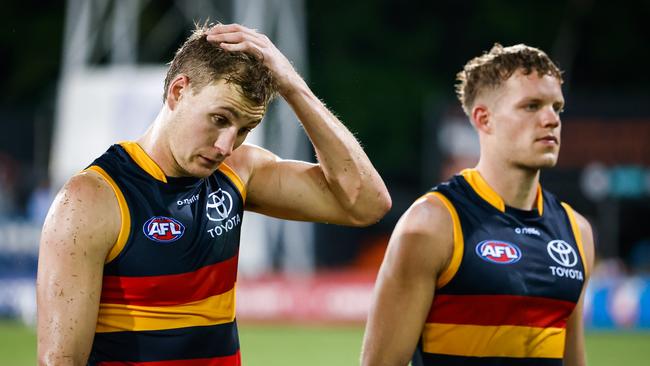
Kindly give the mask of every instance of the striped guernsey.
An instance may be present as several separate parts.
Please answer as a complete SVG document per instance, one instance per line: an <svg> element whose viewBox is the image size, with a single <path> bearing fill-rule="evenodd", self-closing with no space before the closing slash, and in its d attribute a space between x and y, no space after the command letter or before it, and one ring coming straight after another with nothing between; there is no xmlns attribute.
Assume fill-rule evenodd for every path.
<svg viewBox="0 0 650 366"><path fill-rule="evenodd" d="M449 265L438 278L433 302L413 360L413 365L562 365L565 343L566 323L578 301L587 275L580 234L572 209L545 190L538 188L535 210L524 211L508 207L474 169L468 169L427 193L440 199L452 215L454 248Z"/></svg>
<svg viewBox="0 0 650 366"><path fill-rule="evenodd" d="M235 287L241 224L245 194L241 179L224 163L208 178L167 178L162 171L136 143L127 142L113 146L87 169L99 173L112 187L118 199L123 223L118 238L106 259L96 332L88 365L116 365L120 364L162 366L189 365L240 365L239 345L235 314Z"/></svg>

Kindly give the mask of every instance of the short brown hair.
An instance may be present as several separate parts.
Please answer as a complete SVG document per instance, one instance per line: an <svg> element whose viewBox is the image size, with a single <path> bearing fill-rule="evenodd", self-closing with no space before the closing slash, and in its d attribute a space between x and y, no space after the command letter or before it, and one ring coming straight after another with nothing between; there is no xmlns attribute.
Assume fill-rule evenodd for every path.
<svg viewBox="0 0 650 366"><path fill-rule="evenodd" d="M562 73L549 57L539 49L522 44L506 47L496 42L491 50L478 57L471 59L457 75L456 94L462 105L464 111L469 116L478 95L486 89L496 89L516 71L523 68L523 74L528 75L535 70L541 75L550 75L556 78L562 83Z"/></svg>
<svg viewBox="0 0 650 366"><path fill-rule="evenodd" d="M207 41L206 31L210 28L207 24L197 25L196 28L177 51L172 61L166 75L164 86L163 103L166 99L169 85L178 74L187 74L194 92L213 82L222 79L229 83L234 83L241 87L244 96L252 102L259 105L267 105L277 92L274 79L269 69L258 58L243 52L228 52L217 45Z"/></svg>

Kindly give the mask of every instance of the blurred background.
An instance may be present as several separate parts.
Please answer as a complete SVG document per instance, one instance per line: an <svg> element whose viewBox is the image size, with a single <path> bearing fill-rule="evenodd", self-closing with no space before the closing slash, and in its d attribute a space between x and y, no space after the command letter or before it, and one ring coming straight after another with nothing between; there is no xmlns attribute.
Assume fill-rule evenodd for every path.
<svg viewBox="0 0 650 366"><path fill-rule="evenodd" d="M650 140L650 72L650 38L647 28L650 11L649 1L551 0L543 2L355 0L351 1L259 0L69 0L4 2L0 16L0 362L4 365L34 364L35 277L40 229L51 201L66 179L87 165L113 142L137 138L160 110L166 64L197 22L238 22L266 33L294 63L315 92L355 134L386 182L393 199L393 208L379 224L361 230L330 225L282 222L247 213L243 231L237 304L245 364L357 364L363 324L377 272L393 226L409 205L432 186L478 161L478 140L454 95L455 75L469 59L489 49L496 41L504 45L523 43L544 49L564 71L566 107L563 117L562 149L558 166L542 173L542 184L589 219L594 229L598 256L585 305L590 364L645 364L650 357ZM268 147L282 157L314 161L314 153L286 103L277 100L249 141ZM296 349L308 351L305 360Z"/></svg>

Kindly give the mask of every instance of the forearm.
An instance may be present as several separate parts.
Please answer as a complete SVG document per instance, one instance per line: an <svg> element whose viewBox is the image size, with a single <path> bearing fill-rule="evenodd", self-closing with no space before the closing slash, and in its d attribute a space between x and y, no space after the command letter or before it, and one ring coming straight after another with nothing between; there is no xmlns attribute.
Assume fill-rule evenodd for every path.
<svg viewBox="0 0 650 366"><path fill-rule="evenodd" d="M323 104L312 92L288 60L267 37L251 29L236 24L215 26L206 32L208 41L213 42L228 51L243 51L259 58L272 73L278 91L293 109L313 144L319 161L319 167L323 175L325 187L338 202L336 209L327 211L344 212L346 217L339 221L348 224L367 225L379 220L391 206L391 200L383 181L354 137L345 127Z"/></svg>
<svg viewBox="0 0 650 366"><path fill-rule="evenodd" d="M294 111L301 122L315 149L319 164L328 183L328 187L344 208L355 216L369 223L375 222L381 218L390 207L391 200L383 181L358 142L352 134L341 122L313 93L302 79L296 75L291 88L284 88L282 95Z"/></svg>

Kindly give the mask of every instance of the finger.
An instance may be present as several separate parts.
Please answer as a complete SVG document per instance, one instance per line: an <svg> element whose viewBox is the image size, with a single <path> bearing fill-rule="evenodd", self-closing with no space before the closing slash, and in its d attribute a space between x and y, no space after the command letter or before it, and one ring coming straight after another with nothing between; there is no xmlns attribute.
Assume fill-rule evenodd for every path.
<svg viewBox="0 0 650 366"><path fill-rule="evenodd" d="M253 35L258 34L255 30L246 27L238 24L218 24L208 29L209 30L205 33L209 35L212 34L229 33L240 32Z"/></svg>
<svg viewBox="0 0 650 366"><path fill-rule="evenodd" d="M227 24L223 24L219 23L211 27L207 30L208 33L213 32L230 32L241 31L244 27L240 25L235 23Z"/></svg>
<svg viewBox="0 0 650 366"><path fill-rule="evenodd" d="M244 52L252 55L261 61L264 61L264 55L259 48L255 46L251 43L247 41L239 43L220 43L219 46L225 50L231 52Z"/></svg>
<svg viewBox="0 0 650 366"><path fill-rule="evenodd" d="M209 36L222 34L235 33L241 33L245 35L245 38L257 44L262 47L267 47L271 42L267 36L262 33L257 32L257 30L253 29L237 24L218 24L209 29L206 33ZM208 38L209 42L212 38Z"/></svg>
<svg viewBox="0 0 650 366"><path fill-rule="evenodd" d="M223 33L217 34L207 35L207 39L209 42L218 43L226 42L227 43L239 43L247 41L252 43L260 47L268 47L269 41L267 37L261 34L251 35L246 33L238 32L231 33Z"/></svg>
<svg viewBox="0 0 650 366"><path fill-rule="evenodd" d="M223 42L232 43L240 43L246 40L245 35L239 31L235 33L221 33L217 34L207 35L207 40L210 42L219 43Z"/></svg>

